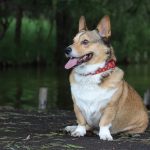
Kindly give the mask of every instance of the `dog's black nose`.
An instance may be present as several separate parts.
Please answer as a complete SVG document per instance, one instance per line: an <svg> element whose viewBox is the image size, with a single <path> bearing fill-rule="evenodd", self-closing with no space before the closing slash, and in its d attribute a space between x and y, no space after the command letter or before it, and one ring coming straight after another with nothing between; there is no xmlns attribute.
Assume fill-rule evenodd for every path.
<svg viewBox="0 0 150 150"><path fill-rule="evenodd" d="M73 50L69 47L68 46L65 50L65 54L68 54L66 55L71 54L69 53Z"/></svg>

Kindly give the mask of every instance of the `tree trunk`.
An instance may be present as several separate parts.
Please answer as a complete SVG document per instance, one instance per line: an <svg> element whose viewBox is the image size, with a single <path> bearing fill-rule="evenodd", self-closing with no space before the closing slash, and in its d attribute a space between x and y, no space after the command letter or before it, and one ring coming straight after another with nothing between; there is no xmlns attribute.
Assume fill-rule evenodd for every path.
<svg viewBox="0 0 150 150"><path fill-rule="evenodd" d="M68 101L69 99L68 94L69 88L69 84L67 84L67 74L65 74L64 66L65 60L64 62L65 58L64 49L68 46L70 37L69 35L71 32L70 33L71 27L71 17L69 12L67 11L69 10L67 1L59 1L59 3L57 3L56 20L56 28L57 33L56 34L57 42L57 46L55 54L55 59L57 71L58 85L58 91L57 104L60 109L62 106L66 106L67 108ZM62 80L65 79L66 79L66 81Z"/></svg>
<svg viewBox="0 0 150 150"><path fill-rule="evenodd" d="M1 31L0 32L0 40L2 40L3 39L5 35L9 25L8 18L7 14L6 13L8 8L6 2L7 1L1 0L0 3L0 10L1 8L0 12L0 16L1 14L0 19L0 27ZM4 9L1 9L2 8Z"/></svg>
<svg viewBox="0 0 150 150"><path fill-rule="evenodd" d="M23 10L21 6L18 6L16 12L16 23L15 34L15 38L14 38L16 45L20 45L21 39L21 28L22 24Z"/></svg>
<svg viewBox="0 0 150 150"><path fill-rule="evenodd" d="M59 2L57 6L56 19L56 25L57 31L56 36L57 44L55 56L57 64L58 65L60 66L58 67L62 67L62 65L64 62L65 55L64 54L64 48L68 46L70 37L69 36L71 28L71 17L69 11L68 13L69 8L67 8L67 1L62 1L60 2Z"/></svg>

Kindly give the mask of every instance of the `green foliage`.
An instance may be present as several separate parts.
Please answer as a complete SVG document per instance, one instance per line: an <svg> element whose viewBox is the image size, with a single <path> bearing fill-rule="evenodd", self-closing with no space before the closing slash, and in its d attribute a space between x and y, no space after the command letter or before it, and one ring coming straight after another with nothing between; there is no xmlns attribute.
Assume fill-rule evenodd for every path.
<svg viewBox="0 0 150 150"><path fill-rule="evenodd" d="M40 58L48 63L52 63L55 57L53 56L59 55L60 49L56 51L56 45L61 45L62 47L67 46L65 42L63 44L58 37L59 33L63 33L62 42L66 38L66 41L71 42L73 36L77 33L79 17L84 14L87 20L87 24L89 29L94 29L101 18L105 15L109 15L111 19L112 29L112 45L113 45L118 58L121 62L126 57L133 61L135 58L135 53L139 53L142 60L143 58L143 52L147 52L148 56L150 54L149 49L150 34L150 30L149 26L150 22L149 14L150 10L150 5L149 0L119 0L83 0L85 1L77 0L45 0L41 1L35 0L28 1L13 0L11 1L7 1L0 4L0 19L4 18L9 20L9 26L6 34L0 42L0 61L3 61L11 63L30 63L36 61ZM21 8L23 12L22 24L21 29L21 43L18 47L14 41L15 37L16 23L16 14L19 8ZM58 22L60 22L62 26L58 26ZM0 26L0 30L2 30L1 24Z"/></svg>
<svg viewBox="0 0 150 150"><path fill-rule="evenodd" d="M82 15L85 15L89 29L94 29L101 18L105 15L109 15L111 19L112 31L112 44L115 50L116 55L117 53L118 60L122 61L125 57L129 57L132 62L135 58L135 53L138 52L141 54L141 59L143 59L143 52L148 52L149 55L150 53L150 48L148 42L149 42L150 34L150 30L149 26L150 22L149 13L150 9L150 5L147 0L139 1L141 0L125 0L127 1L122 0L118 1L119 0L86 0L81 2L80 0L75 0L77 1L70 1L69 6L69 11L71 11L71 15L73 16L75 24L72 24L75 32L76 34L75 28L77 31L78 25L77 27L79 17Z"/></svg>
<svg viewBox="0 0 150 150"><path fill-rule="evenodd" d="M24 17L22 21L22 28L21 41L21 45L19 46L16 45L14 41L15 20L15 19L12 20L9 26L9 28L6 34L6 37L1 41L0 48L0 59L1 61L5 61L11 63L17 64L26 63L32 63L32 62L37 60L38 58L39 57L45 59L47 63L52 63L49 61L53 60L51 58L53 54L53 50L55 46L55 40L53 39L55 32L54 28L53 31L50 31L52 27L50 26L52 26L49 21L43 18L37 19L30 19L26 17ZM50 33L48 32L52 32L51 35L49 35Z"/></svg>

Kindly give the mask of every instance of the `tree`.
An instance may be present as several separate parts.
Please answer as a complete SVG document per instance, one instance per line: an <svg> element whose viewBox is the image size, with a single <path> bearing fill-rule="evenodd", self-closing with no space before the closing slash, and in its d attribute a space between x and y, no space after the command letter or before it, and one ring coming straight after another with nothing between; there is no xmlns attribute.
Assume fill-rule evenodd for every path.
<svg viewBox="0 0 150 150"><path fill-rule="evenodd" d="M16 24L15 33L14 40L16 44L16 45L20 45L21 39L21 29L22 23L23 13L23 9L21 5L17 5L16 10Z"/></svg>
<svg viewBox="0 0 150 150"><path fill-rule="evenodd" d="M7 2L6 0L1 0L0 3L0 30L1 28L0 36L0 40L2 40L3 39L8 28L10 23L8 20L8 15L7 11L8 7Z"/></svg>

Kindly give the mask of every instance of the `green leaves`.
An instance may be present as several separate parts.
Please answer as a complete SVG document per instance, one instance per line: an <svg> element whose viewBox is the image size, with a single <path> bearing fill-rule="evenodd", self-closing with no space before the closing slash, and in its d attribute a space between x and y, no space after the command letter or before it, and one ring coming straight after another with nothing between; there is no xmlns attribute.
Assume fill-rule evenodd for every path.
<svg viewBox="0 0 150 150"><path fill-rule="evenodd" d="M125 57L129 57L132 60L134 60L134 54L137 50L140 53L147 52L149 56L149 42L150 38L149 19L150 6L148 0L128 0L124 1L112 0L111 1L107 0L86 0L82 1L78 0L42 0L44 1L33 0L29 1L25 0L14 0L10 1L3 1L3 3L0 3L0 19L5 17L10 23L7 31L4 37L0 42L0 60L5 62L14 63L30 63L37 60L39 57L47 63L52 63L52 60L57 59L53 56L59 54L61 49L66 46L68 41L72 41L72 37L77 33L79 16L84 15L87 21L87 25L90 30L95 28L99 20L105 15L109 15L111 20L112 30L112 44L114 47L117 57L121 62ZM19 5L23 10L23 14L21 30L21 46L17 49L14 43L15 20L17 8ZM63 59L63 51L61 50L61 58L58 59ZM2 31L2 26L0 23L0 28ZM59 51L55 48L59 46ZM59 33L63 36L61 38ZM58 36L60 38L58 41ZM11 18L11 22L9 21ZM60 24L59 26L58 21Z"/></svg>

